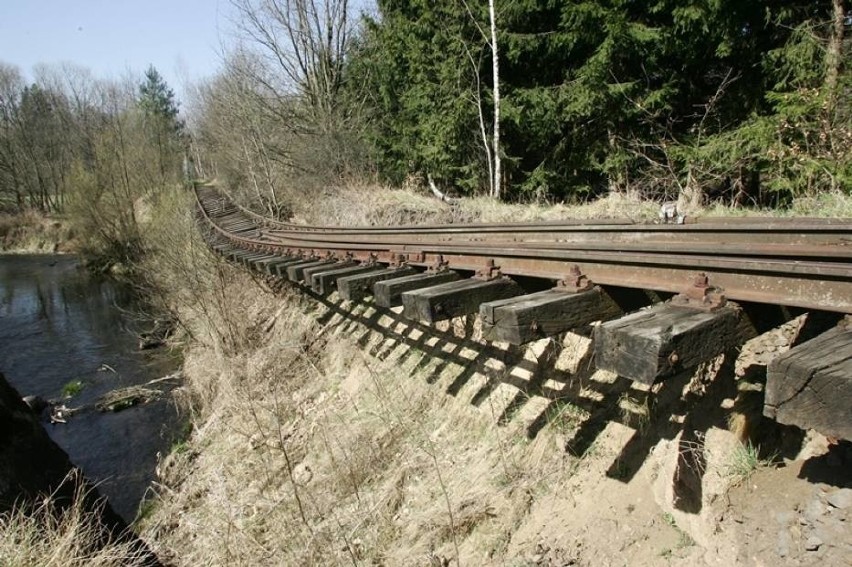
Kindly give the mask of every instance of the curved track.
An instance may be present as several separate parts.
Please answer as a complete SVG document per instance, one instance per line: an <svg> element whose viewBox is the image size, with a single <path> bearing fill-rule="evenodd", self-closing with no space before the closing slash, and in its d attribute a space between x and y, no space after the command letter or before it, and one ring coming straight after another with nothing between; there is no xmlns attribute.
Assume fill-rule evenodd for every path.
<svg viewBox="0 0 852 567"><path fill-rule="evenodd" d="M705 274L710 284L729 299L852 314L852 219L700 218L683 225L639 224L624 220L585 222L569 221L530 223L364 227L303 226L273 221L240 207L213 187L196 187L199 218L208 229L212 240L239 249L289 258L319 259L443 269L536 278L553 281L576 280L579 274L596 284L677 293L690 289L698 274Z"/></svg>

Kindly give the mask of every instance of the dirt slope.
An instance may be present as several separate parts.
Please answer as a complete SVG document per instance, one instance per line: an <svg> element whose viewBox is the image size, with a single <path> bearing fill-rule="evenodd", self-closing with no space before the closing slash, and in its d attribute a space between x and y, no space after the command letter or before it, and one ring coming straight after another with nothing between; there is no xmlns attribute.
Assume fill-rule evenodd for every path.
<svg viewBox="0 0 852 567"><path fill-rule="evenodd" d="M228 307L216 318L195 313L196 336L203 339L187 355L184 397L194 406L196 429L191 439L160 464L162 480L154 512L142 522L147 536L177 565L770 565L845 565L852 556L847 506L850 469L846 446L829 449L824 439L735 414L758 388L763 353L785 349L801 323L796 321L689 375L680 376L649 392L592 367L589 339L573 334L519 348L479 342L476 324L459 319L431 330L393 313L331 299L321 304L225 267ZM747 435L766 444L760 452L745 450L737 437ZM784 452L774 466L764 464L769 447Z"/></svg>

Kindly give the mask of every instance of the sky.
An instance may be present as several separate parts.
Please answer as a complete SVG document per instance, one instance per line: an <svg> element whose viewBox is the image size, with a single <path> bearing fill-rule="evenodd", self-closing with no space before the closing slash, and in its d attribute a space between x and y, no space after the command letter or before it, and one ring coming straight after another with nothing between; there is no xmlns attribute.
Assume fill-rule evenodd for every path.
<svg viewBox="0 0 852 567"><path fill-rule="evenodd" d="M129 71L141 77L148 65L153 64L181 99L187 83L214 74L220 63L223 42L228 42L231 10L229 0L0 0L0 61L16 66L31 80L33 66L39 63L58 63L68 61L90 69L97 78L123 78Z"/></svg>

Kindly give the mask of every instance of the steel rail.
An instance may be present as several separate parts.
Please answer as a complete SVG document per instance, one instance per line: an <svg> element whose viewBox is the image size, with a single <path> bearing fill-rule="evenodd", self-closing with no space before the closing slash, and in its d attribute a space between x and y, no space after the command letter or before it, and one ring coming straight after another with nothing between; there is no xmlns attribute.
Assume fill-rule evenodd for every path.
<svg viewBox="0 0 852 567"><path fill-rule="evenodd" d="M424 233L457 234L481 234L509 233L515 238L524 233L554 234L562 232L569 233L597 233L603 230L622 233L675 234L679 237L685 234L704 234L710 232L742 236L766 233L772 236L783 235L819 234L846 237L846 244L852 246L852 218L824 218L802 217L779 218L771 217L698 217L687 219L686 224L666 224L638 223L632 220L608 218L585 220L572 219L528 222L431 224L371 226L339 226L305 225L279 221L266 217L237 204L231 200L232 206L257 222L271 234L294 232L329 232L339 235L419 234Z"/></svg>
<svg viewBox="0 0 852 567"><path fill-rule="evenodd" d="M670 242L646 242L636 247L623 242L572 245L566 242L509 242L486 236L476 242L457 242L425 237L416 238L395 234L381 238L377 235L353 234L346 229L336 232L329 228L325 233L293 230L272 235L239 207L226 207L227 201L200 195L196 190L197 203L203 217L215 232L239 248L282 255L329 256L367 261L392 262L402 259L412 266L441 265L460 270L479 270L492 260L507 275L528 276L559 280L575 266L596 283L676 293L684 290L697 272L706 272L712 285L722 288L730 299L852 313L852 270L847 243L852 241L852 231L842 222L828 222L837 238L829 244L763 244L750 254L742 242L725 250L725 243L711 240L672 247ZM673 243L682 226L653 226L655 233L668 235ZM761 223L767 238L778 223ZM607 238L613 225L604 225L598 238ZM508 234L512 231L502 224L500 229ZM209 214L203 200L211 201ZM802 225L797 221L785 225L789 227ZM781 232L792 233L792 229L781 228Z"/></svg>
<svg viewBox="0 0 852 567"><path fill-rule="evenodd" d="M314 246L318 242L344 244L359 242L397 246L418 242L427 247L447 243L471 242L508 243L513 247L557 248L563 250L607 250L641 252L674 252L686 254L723 254L739 256L761 256L787 258L792 260L808 258L814 259L845 258L852 261L852 221L833 219L787 219L784 223L771 219L755 227L738 222L731 225L718 221L701 225L655 225L651 224L597 225L511 223L498 225L469 225L465 227L447 225L440 231L434 228L406 227L406 231L389 232L383 227L372 229L323 227L323 231L271 230L259 227L259 238L274 243L296 246ZM244 209L236 207L235 211L248 212Z"/></svg>

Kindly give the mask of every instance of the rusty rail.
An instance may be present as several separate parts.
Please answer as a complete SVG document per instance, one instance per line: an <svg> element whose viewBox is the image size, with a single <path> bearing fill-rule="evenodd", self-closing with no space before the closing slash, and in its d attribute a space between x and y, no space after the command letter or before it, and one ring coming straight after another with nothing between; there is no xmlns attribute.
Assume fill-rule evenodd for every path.
<svg viewBox="0 0 852 567"><path fill-rule="evenodd" d="M237 248L285 256L324 257L391 264L403 262L416 267L442 266L458 270L476 271L493 264L505 275L538 277L558 281L577 269L597 284L677 293L685 291L700 271L730 299L848 313L852 313L852 219L772 219L768 218L698 219L683 225L641 224L619 219L589 222L567 221L532 223L437 225L394 227L342 227L306 226L277 222L240 207L211 187L195 188L199 214L214 233Z"/></svg>

